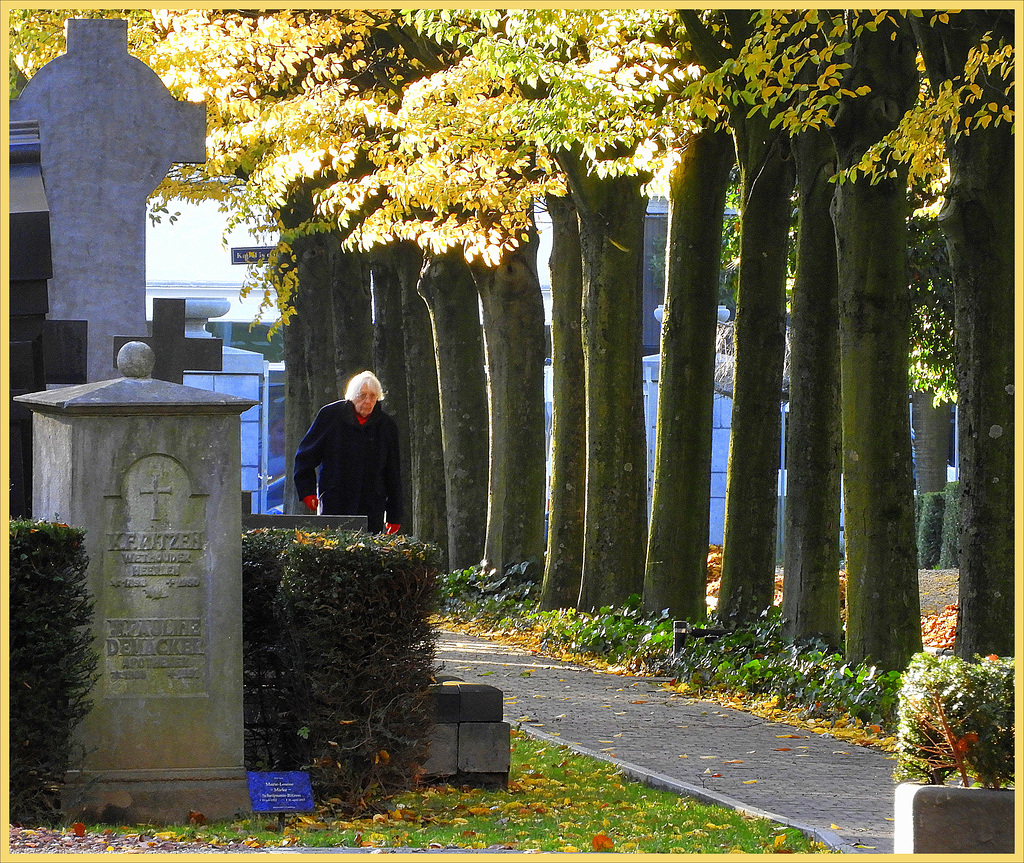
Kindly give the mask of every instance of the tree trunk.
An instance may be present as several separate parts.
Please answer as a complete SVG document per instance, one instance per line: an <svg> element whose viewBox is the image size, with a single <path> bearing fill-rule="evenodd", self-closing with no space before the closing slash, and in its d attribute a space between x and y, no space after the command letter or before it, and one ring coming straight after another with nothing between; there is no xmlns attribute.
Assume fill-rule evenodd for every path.
<svg viewBox="0 0 1024 863"><path fill-rule="evenodd" d="M579 607L584 610L623 604L632 596L642 593L647 520L646 443L642 389L642 256L646 198L641 191L647 177L599 177L588 173L580 155L563 150L556 156L567 178L580 218L584 287L583 337L587 396L587 477L584 564Z"/></svg>
<svg viewBox="0 0 1024 863"><path fill-rule="evenodd" d="M689 141L671 178L664 315L662 327L655 472L643 598L645 611L656 613L667 607L674 618L695 622L706 618L706 596L717 309L725 200L734 156L733 142L725 132L702 131Z"/></svg>
<svg viewBox="0 0 1024 863"><path fill-rule="evenodd" d="M975 125L968 134L946 142L951 176L939 222L947 241L954 284L960 466L960 543L959 606L955 652L964 659L979 654L1012 655L1014 651L1015 565L1014 528L1015 481L1014 360L1015 333L1014 284L1014 185L1014 139L1008 123ZM982 35L992 32L989 51L1014 42L1014 14L1009 10L969 10L950 16L949 23L923 28L923 22L913 20L933 88L963 75L971 47L979 46ZM1014 79L989 78L982 67L979 83L983 88L983 101L1003 108Z"/></svg>
<svg viewBox="0 0 1024 863"><path fill-rule="evenodd" d="M430 312L438 373L446 482L449 564L453 570L478 565L483 555L486 527L488 492L488 415L483 344L478 295L471 272L460 251L456 250L435 257L424 265L417 287Z"/></svg>
<svg viewBox="0 0 1024 863"><path fill-rule="evenodd" d="M486 566L503 573L507 565L532 561L538 578L544 552L545 459L544 374L545 344L544 307L536 265L536 241L508 253L496 269L475 263L471 268L481 298L487 361L490 441L489 452L489 486L485 551Z"/></svg>
<svg viewBox="0 0 1024 863"><path fill-rule="evenodd" d="M369 255L373 289L374 315L374 337L373 341L374 369L384 388L387 397L383 406L398 424L401 466L402 496L407 508L406 524L402 525L403 533L412 533L411 514L412 493L410 471L410 442L409 403L405 364L406 353L402 301L402 290L397 246L393 244L373 250Z"/></svg>
<svg viewBox="0 0 1024 863"><path fill-rule="evenodd" d="M912 421L915 488L918 494L942 491L946 485L950 429L950 407L945 403L933 407L934 393L915 391L912 395Z"/></svg>
<svg viewBox="0 0 1024 863"><path fill-rule="evenodd" d="M795 276L791 304L790 403L786 451L787 479L785 518L783 604L784 635L790 639L819 635L835 649L841 648L843 637L840 610L839 570L841 425L840 421L838 287L835 236L830 210L834 186L828 179L835 173L835 150L826 131L807 130L794 139L799 208Z"/></svg>
<svg viewBox="0 0 1024 863"><path fill-rule="evenodd" d="M291 481L294 453L320 407L341 398L349 377L371 367L373 356L373 331L369 271L362 253L344 251L336 233L313 233L298 237L292 244L293 258L298 277L298 285L294 298L295 313L285 331L286 397L286 482L285 511L289 513L306 513L306 508L296 497ZM281 215L286 228L296 228L312 213L309 187L304 187L295 193Z"/></svg>
<svg viewBox="0 0 1024 863"><path fill-rule="evenodd" d="M873 184L864 176L837 185L833 207L838 249L847 605L846 660L852 664L869 660L885 669L901 669L922 646L916 554L908 397L910 302L906 256L908 203L906 167L897 166L894 177L883 177ZM843 101L836 113L833 135L841 170L857 164L868 147L893 128L913 104L917 95L916 47L905 27L895 30L887 23L854 39L845 86L852 90L864 85L872 87L869 97Z"/></svg>
<svg viewBox="0 0 1024 863"><path fill-rule="evenodd" d="M955 652L964 659L992 653L1004 656L1014 655L1015 561L1014 526L1015 479L1014 360L1015 327L1014 302L1014 227L1008 214L1013 212L1014 196L1007 178L1012 175L1014 142L1008 125L977 132L950 147L952 178L941 222L949 246L956 296L957 369L959 414L960 492L960 547L959 608Z"/></svg>
<svg viewBox="0 0 1024 863"><path fill-rule="evenodd" d="M781 442L781 400L785 347L785 296L791 195L794 179L793 163L784 150L786 143L781 134L767 129L767 121L736 123L736 152L741 171L741 225L739 279L735 323L734 389L727 482L722 576L716 617L730 627L754 620L773 603L776 554L778 488Z"/></svg>
<svg viewBox="0 0 1024 863"><path fill-rule="evenodd" d="M427 306L416 289L424 256L412 241L403 241L395 245L395 262L400 281L409 415L410 437L408 464L411 486L411 533L421 540L437 544L442 550L445 560L448 556L448 539L445 472L442 439L438 377L430 315Z"/></svg>
<svg viewBox="0 0 1024 863"><path fill-rule="evenodd" d="M582 298L583 280L578 217L570 196L561 197L547 196L547 206L552 226L552 249L550 259L552 310L551 330L552 372L551 469L547 549L540 607L546 610L575 607L579 600L583 562L583 545L586 469L586 417L582 336Z"/></svg>

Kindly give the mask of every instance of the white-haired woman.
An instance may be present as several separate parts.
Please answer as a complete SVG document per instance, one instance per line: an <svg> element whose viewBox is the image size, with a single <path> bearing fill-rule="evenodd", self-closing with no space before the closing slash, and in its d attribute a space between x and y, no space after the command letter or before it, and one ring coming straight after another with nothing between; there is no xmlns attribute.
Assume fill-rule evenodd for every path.
<svg viewBox="0 0 1024 863"><path fill-rule="evenodd" d="M293 478L298 496L310 510L326 515L366 515L370 533L394 533L399 530L403 517L398 431L396 421L379 406L385 396L380 382L371 371L363 371L349 380L344 399L322 407L300 444L295 457Z"/></svg>

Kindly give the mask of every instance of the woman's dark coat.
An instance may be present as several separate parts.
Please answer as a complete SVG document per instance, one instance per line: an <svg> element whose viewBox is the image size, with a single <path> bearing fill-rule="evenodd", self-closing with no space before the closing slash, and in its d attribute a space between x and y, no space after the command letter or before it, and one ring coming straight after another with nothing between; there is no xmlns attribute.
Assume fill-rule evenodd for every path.
<svg viewBox="0 0 1024 863"><path fill-rule="evenodd" d="M294 481L299 500L316 493L321 501L321 513L329 515L365 515L368 519L368 530L376 534L383 530L385 510L388 523L401 524L403 519L401 493L399 445L397 423L377 404L364 425L359 424L353 404L345 399L322 407L297 449L294 464ZM319 465L319 478L315 472Z"/></svg>

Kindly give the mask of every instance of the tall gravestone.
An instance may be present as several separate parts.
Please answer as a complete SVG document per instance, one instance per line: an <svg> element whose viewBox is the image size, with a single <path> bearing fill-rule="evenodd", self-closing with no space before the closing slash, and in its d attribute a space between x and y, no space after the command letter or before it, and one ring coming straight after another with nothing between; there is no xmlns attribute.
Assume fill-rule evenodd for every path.
<svg viewBox="0 0 1024 863"><path fill-rule="evenodd" d="M40 131L43 179L50 208L53 273L50 286L51 317L88 321L87 381L110 379L113 369L110 347L112 338L119 333L145 332L145 203L174 162L205 162L206 106L176 101L153 71L127 51L127 21L106 19L70 19L67 23L66 53L46 65L29 81L19 99L10 103L10 121L38 121Z"/></svg>
<svg viewBox="0 0 1024 863"><path fill-rule="evenodd" d="M144 343L130 343L120 351L117 362L125 377L17 397L34 412L34 513L86 529L89 589L96 602L92 635L101 662L91 710L77 732L85 756L81 770L70 775L65 798L65 813L76 818L109 822L188 822L190 810L211 818L228 818L250 808L243 758L239 417L254 401L152 379L153 353Z"/></svg>

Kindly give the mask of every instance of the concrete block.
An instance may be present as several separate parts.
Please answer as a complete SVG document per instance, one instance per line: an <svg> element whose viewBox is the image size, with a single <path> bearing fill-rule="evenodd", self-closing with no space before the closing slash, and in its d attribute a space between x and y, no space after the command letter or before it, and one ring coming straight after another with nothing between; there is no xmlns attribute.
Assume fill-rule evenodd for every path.
<svg viewBox="0 0 1024 863"><path fill-rule="evenodd" d="M460 772L473 773L508 773L510 766L510 725L505 722L465 722L459 724L458 768Z"/></svg>
<svg viewBox="0 0 1024 863"><path fill-rule="evenodd" d="M1006 789L966 788L955 786L921 785L914 783L902 783L896 787L894 810L894 854L953 854L1000 853L1012 854L1014 850L1015 791Z"/></svg>
<svg viewBox="0 0 1024 863"><path fill-rule="evenodd" d="M455 723L441 723L433 726L429 739L427 759L423 766L425 775L451 775L456 773L458 769L458 758L459 726Z"/></svg>
<svg viewBox="0 0 1024 863"><path fill-rule="evenodd" d="M433 718L435 723L456 723L460 722L461 702L460 683L453 681L433 684L428 688L433 707Z"/></svg>
<svg viewBox="0 0 1024 863"><path fill-rule="evenodd" d="M461 699L459 722L482 723L502 722L503 716L503 694L501 690L494 686L488 684L466 683L458 683Z"/></svg>

